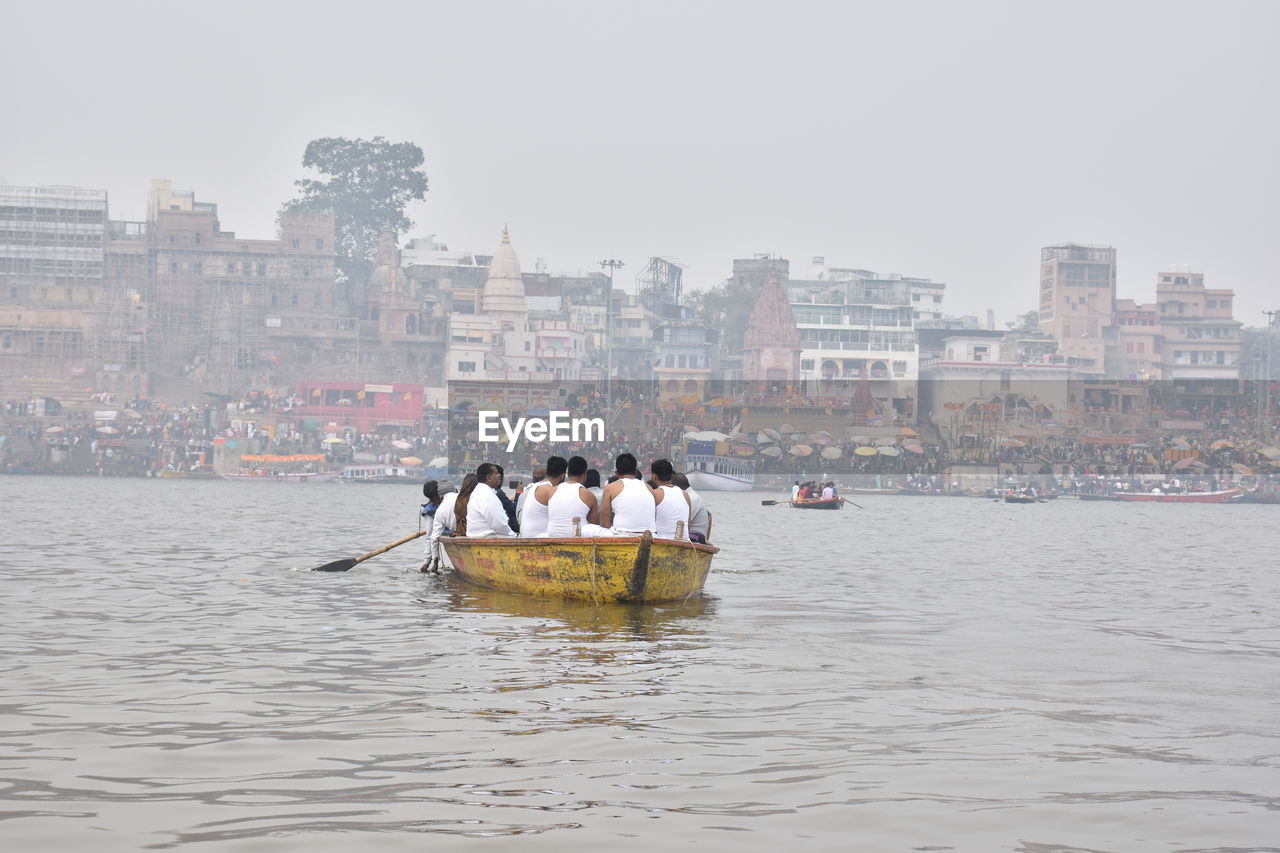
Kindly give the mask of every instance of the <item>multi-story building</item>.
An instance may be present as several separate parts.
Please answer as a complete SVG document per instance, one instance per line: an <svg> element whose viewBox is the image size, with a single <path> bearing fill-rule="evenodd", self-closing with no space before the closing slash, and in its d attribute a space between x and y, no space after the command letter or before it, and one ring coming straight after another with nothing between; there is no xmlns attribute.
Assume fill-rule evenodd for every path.
<svg viewBox="0 0 1280 853"><path fill-rule="evenodd" d="M1060 341L1059 353L1077 365L1082 374L1103 376L1108 373L1107 357L1115 342L1116 252L1113 247L1070 243L1047 246L1041 250L1039 323L1041 330Z"/></svg>
<svg viewBox="0 0 1280 853"><path fill-rule="evenodd" d="M97 372L97 350L109 342L96 336L101 325L96 322L109 300L104 281L108 219L106 191L68 187L25 187L0 184L0 393L13 397L34 396L38 385L59 391L68 382L84 384Z"/></svg>
<svg viewBox="0 0 1280 853"><path fill-rule="evenodd" d="M1117 362L1115 376L1119 378L1147 380L1162 378L1162 350L1163 336L1157 306L1153 304L1139 304L1134 299L1116 299L1116 339Z"/></svg>
<svg viewBox="0 0 1280 853"><path fill-rule="evenodd" d="M340 298L336 282L334 219L330 213L290 211L281 214L278 239L245 239L221 228L216 204L197 202L192 192L174 192L168 179L152 181L146 232L156 359L152 366L158 382L181 377L207 391L233 395L249 387L288 384L304 377L345 371L352 380L366 379L360 368L370 360L358 352L360 337L358 308Z"/></svg>

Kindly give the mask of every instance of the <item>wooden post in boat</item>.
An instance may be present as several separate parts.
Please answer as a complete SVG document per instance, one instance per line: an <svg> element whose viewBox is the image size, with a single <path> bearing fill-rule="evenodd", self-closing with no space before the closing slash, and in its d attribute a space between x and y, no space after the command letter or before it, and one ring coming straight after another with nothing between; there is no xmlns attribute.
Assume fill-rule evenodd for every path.
<svg viewBox="0 0 1280 853"><path fill-rule="evenodd" d="M581 517L573 517L572 520L574 537L582 537L581 525L582 521Z"/></svg>
<svg viewBox="0 0 1280 853"><path fill-rule="evenodd" d="M686 523L682 520L678 520L676 523L674 539L681 540L685 538L684 528Z"/></svg>

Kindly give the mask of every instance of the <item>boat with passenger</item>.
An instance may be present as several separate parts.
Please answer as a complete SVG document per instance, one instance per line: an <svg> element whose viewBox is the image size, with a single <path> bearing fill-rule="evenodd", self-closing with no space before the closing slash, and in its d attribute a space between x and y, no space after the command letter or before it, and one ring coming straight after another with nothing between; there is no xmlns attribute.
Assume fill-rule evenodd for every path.
<svg viewBox="0 0 1280 853"><path fill-rule="evenodd" d="M497 590L597 602L648 603L683 600L702 591L713 557L720 549L680 539L660 539L647 532L638 537L494 538L443 537L440 541L456 572L467 581Z"/></svg>
<svg viewBox="0 0 1280 853"><path fill-rule="evenodd" d="M240 456L241 468L238 473L221 475L224 479L251 482L284 482L307 483L328 482L337 479L340 473L336 470L322 470L327 457L323 454L255 455L245 454Z"/></svg>
<svg viewBox="0 0 1280 853"><path fill-rule="evenodd" d="M806 499L794 499L790 501L791 508L808 509L837 510L842 508L845 502L844 498L838 497L824 499L820 498Z"/></svg>

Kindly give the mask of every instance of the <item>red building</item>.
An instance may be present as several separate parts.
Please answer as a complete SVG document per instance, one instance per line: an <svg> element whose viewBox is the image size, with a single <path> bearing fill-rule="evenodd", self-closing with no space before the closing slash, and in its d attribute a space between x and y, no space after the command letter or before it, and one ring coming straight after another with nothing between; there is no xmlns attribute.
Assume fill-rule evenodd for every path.
<svg viewBox="0 0 1280 853"><path fill-rule="evenodd" d="M359 432L373 432L380 426L387 426L419 428L423 423L424 386L412 384L369 384L356 382L312 381L297 384L295 395L305 403L292 409L289 415L303 423L299 425L323 428L335 423L337 429L350 428Z"/></svg>

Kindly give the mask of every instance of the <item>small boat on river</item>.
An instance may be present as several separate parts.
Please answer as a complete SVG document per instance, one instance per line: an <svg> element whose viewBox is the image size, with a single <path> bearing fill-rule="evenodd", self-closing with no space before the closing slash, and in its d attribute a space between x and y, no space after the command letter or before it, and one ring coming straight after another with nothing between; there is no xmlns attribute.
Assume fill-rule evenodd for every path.
<svg viewBox="0 0 1280 853"><path fill-rule="evenodd" d="M841 509L845 502L843 498L836 497L827 499L797 499L790 501L790 505L794 508L805 509L812 509L835 510Z"/></svg>
<svg viewBox="0 0 1280 853"><path fill-rule="evenodd" d="M1232 489L1206 492L1162 493L1130 492L1113 492L1114 497L1122 501L1137 502L1186 503L1225 503L1240 499L1244 494L1242 489Z"/></svg>
<svg viewBox="0 0 1280 853"><path fill-rule="evenodd" d="M465 580L498 590L589 601L650 603L681 600L701 592L717 547L681 540L657 539L647 532L640 537L558 538L485 538L445 537L440 540L454 569Z"/></svg>

